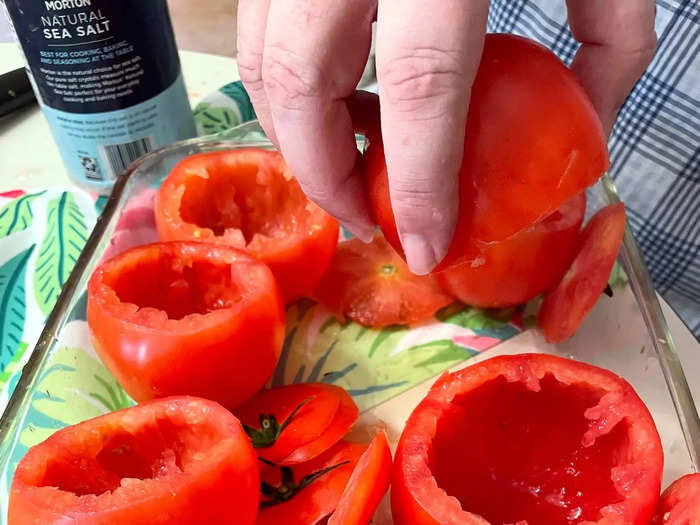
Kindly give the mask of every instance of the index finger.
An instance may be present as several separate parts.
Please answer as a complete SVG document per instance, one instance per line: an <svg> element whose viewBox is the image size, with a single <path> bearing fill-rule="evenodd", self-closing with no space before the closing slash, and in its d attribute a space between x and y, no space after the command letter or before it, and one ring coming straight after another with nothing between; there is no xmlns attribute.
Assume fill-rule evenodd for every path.
<svg viewBox="0 0 700 525"><path fill-rule="evenodd" d="M382 130L392 205L399 234L409 266L414 273L424 274L432 270L446 254L453 235L458 213L458 174L462 159L466 121L471 87L477 71L483 47L488 9L488 0L408 0L403 2L380 0L378 11L376 59L381 107Z"/></svg>
<svg viewBox="0 0 700 525"><path fill-rule="evenodd" d="M364 68L369 51L373 13L366 0L329 1L325 0L275 0L270 6L263 58L263 78L276 135L285 159L308 197L337 218L355 234L364 240L370 240L374 232L363 178L355 168L358 153L351 120L345 99L352 94Z"/></svg>

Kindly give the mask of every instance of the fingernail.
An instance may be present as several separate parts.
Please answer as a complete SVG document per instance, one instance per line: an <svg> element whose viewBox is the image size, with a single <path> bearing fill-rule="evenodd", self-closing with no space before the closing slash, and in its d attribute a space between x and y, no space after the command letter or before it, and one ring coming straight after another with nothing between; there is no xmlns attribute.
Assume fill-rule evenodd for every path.
<svg viewBox="0 0 700 525"><path fill-rule="evenodd" d="M367 243L371 242L374 237L375 232L375 228L371 226L356 224L350 224L345 222L341 225L356 237L360 239L362 242Z"/></svg>
<svg viewBox="0 0 700 525"><path fill-rule="evenodd" d="M415 234L404 234L402 237L402 243L409 268L415 275L424 275L431 272L438 262L432 246L425 237Z"/></svg>

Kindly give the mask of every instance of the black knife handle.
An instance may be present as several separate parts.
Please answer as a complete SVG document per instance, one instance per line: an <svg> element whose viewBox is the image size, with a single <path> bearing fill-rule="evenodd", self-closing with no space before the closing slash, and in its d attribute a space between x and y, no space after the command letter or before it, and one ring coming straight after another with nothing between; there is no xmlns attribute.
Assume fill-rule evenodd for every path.
<svg viewBox="0 0 700 525"><path fill-rule="evenodd" d="M25 69L20 68L1 75L0 76L0 117L1 117L30 104L37 102Z"/></svg>

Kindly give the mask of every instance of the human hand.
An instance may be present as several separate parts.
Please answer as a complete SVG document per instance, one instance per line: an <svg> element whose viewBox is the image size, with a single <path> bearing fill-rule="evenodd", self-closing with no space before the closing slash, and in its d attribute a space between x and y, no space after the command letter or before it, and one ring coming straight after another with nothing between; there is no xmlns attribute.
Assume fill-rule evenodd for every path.
<svg viewBox="0 0 700 525"><path fill-rule="evenodd" d="M485 33L488 0L435 0L431 2L378 0L239 0L238 62L240 75L268 137L277 145L308 196L363 240L371 239L374 229L362 176L355 168L357 153L347 101L361 76L370 49L372 20L377 19L376 56L383 138L393 210L407 262L414 273L428 273L444 257L451 241L457 216L457 186L471 86L478 67ZM652 56L655 40L653 30L654 8L653 0L620 0L612 5L605 0L569 0L570 23L575 34L583 44L572 66L586 88L609 134L616 112Z"/></svg>

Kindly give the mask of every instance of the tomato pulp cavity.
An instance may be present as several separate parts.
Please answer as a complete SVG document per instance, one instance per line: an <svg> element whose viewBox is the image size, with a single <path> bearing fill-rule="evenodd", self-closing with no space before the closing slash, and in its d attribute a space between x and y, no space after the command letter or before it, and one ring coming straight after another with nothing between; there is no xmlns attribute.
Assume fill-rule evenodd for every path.
<svg viewBox="0 0 700 525"><path fill-rule="evenodd" d="M284 313L281 297L271 272L264 264L247 253L227 246L188 242L150 244L129 250L102 264L93 274L88 284L87 319L98 354L126 391L137 401L170 395L193 395L218 401L229 409L242 404L261 389L272 373L279 357L284 336Z"/></svg>
<svg viewBox="0 0 700 525"><path fill-rule="evenodd" d="M441 377L409 418L397 449L392 484L392 511L397 525L457 523L480 525L512 523L545 524L572 524L592 523L645 525L650 520L658 499L663 462L660 439L648 410L627 382L608 371L582 363L546 355L526 354L497 357Z"/></svg>
<svg viewBox="0 0 700 525"><path fill-rule="evenodd" d="M311 292L331 259L338 241L338 225L336 220L307 199L278 152L248 148L197 154L186 158L177 165L163 183L156 197L156 224L161 240L196 240L228 245L248 250L270 267L279 284L287 303Z"/></svg>
<svg viewBox="0 0 700 525"><path fill-rule="evenodd" d="M18 465L12 484L9 505L9 525L52 524L129 525L133 524L174 525L224 524L253 525L257 513L259 497L259 473L256 456L241 426L233 415L216 403L196 398L181 397L161 399L111 413L58 431L42 443L30 449Z"/></svg>

